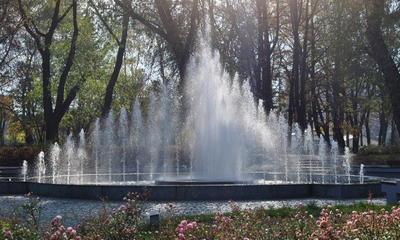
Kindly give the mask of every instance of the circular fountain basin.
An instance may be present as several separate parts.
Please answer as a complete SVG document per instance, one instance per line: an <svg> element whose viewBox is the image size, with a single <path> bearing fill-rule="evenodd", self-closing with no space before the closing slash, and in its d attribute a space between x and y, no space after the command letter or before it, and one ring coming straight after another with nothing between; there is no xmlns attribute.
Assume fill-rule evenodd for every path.
<svg viewBox="0 0 400 240"><path fill-rule="evenodd" d="M30 182L0 182L0 194L25 194L32 191L36 195L40 196L81 199L97 199L106 198L109 200L121 200L129 192L143 192L144 188L150 191L149 201L195 201L218 200L250 200L273 199L314 198L343 199L368 198L371 193L376 197L381 197L386 195L381 191L381 184L379 179L373 180L362 183L324 183L308 183L256 184L233 184L225 182L191 182L192 184L185 182L166 182L162 185L151 184L153 185L135 185L131 184L121 185L93 185L57 184Z"/></svg>

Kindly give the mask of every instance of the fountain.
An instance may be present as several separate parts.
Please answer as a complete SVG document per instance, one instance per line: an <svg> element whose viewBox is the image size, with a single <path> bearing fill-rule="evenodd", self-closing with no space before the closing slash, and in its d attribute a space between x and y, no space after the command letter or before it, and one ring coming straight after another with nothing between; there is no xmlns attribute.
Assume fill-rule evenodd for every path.
<svg viewBox="0 0 400 240"><path fill-rule="evenodd" d="M152 93L146 109L142 109L137 98L130 113L125 109L117 116L111 111L108 117L97 121L89 141L85 141L85 133L81 132L78 139L74 141L69 137L62 148L55 144L50 151L50 160L46 161L43 153L39 156L38 169L31 174L24 173L24 179L30 183L29 188L38 194L66 197L95 198L106 195L111 199L120 199L127 193L146 186L152 190L152 199L161 200L276 198L299 197L338 197L355 196L355 191L350 188L357 186L361 195L366 197L369 191L380 192L380 185L376 183L368 186L368 177L350 176L349 154L342 156L337 153L337 145L333 145L331 152L321 136L319 143L315 144L312 128L308 127L306 134L302 133L298 127L294 127L292 146L288 147L286 139L289 128L284 117L275 113L266 116L260 104L255 104L248 83L239 84L237 79L232 80L222 68L218 53L212 51L206 39L201 42L197 53L189 63L186 83L187 117L183 120L178 106L179 98L172 83L165 85L159 93Z"/></svg>

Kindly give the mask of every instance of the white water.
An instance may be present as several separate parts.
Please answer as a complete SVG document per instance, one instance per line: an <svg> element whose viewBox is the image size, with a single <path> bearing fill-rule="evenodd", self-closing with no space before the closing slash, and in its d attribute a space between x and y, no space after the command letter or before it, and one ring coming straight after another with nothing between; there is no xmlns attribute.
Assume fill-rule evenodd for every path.
<svg viewBox="0 0 400 240"><path fill-rule="evenodd" d="M40 183L42 179L42 176L45 176L46 172L46 168L44 156L44 152L40 152L38 158L38 167L37 165L38 173L38 182Z"/></svg>
<svg viewBox="0 0 400 240"><path fill-rule="evenodd" d="M28 162L25 160L23 160L23 165L21 174L24 182L26 182L28 175Z"/></svg>
<svg viewBox="0 0 400 240"><path fill-rule="evenodd" d="M58 144L56 142L52 147L51 149L50 156L52 167L52 183L57 183L56 181L57 179L55 178L59 175L58 174L57 170L59 169L58 167L60 155L61 150Z"/></svg>
<svg viewBox="0 0 400 240"><path fill-rule="evenodd" d="M350 161L351 156L350 153L350 149L346 147L345 150L344 160L345 172L346 177L347 175L348 183L351 183L351 179L350 168L351 170Z"/></svg>

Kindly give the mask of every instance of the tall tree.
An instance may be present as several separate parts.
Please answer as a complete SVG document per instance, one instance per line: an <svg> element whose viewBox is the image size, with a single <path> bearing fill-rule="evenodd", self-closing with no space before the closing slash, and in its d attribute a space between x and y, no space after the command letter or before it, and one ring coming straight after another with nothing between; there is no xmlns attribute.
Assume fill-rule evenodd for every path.
<svg viewBox="0 0 400 240"><path fill-rule="evenodd" d="M34 95L34 89L35 86L33 77L39 74L38 69L40 69L40 65L37 59L39 58L37 49L35 48L35 44L29 36L24 35L23 50L19 60L13 63L13 72L14 84L16 84L16 88L10 89L8 92L9 96L13 99L15 104L14 119L18 121L25 135L25 143L30 144L36 142L44 142L43 127L43 114L38 108L40 97Z"/></svg>
<svg viewBox="0 0 400 240"><path fill-rule="evenodd" d="M122 11L122 28L121 39L115 34L113 29L102 15L97 7L92 0L90 2L100 20L109 33L117 44L118 48L114 69L112 73L109 81L106 88L105 96L103 106L101 110L101 115L103 118L106 117L111 109L111 107L115 85L116 85L123 62L124 55L126 47L127 40L129 27L129 22L130 16L125 8ZM125 0L123 2L126 6L129 2Z"/></svg>
<svg viewBox="0 0 400 240"><path fill-rule="evenodd" d="M42 58L42 75L43 97L44 119L45 123L46 137L47 141L58 141L58 129L60 122L71 104L80 88L80 83L74 85L68 90L66 90L66 86L69 74L74 60L76 49L76 44L78 37L78 30L77 1L73 0L71 4L69 4L63 12L61 12L62 8L61 0L57 0L54 5L48 11L52 10L52 16L51 16L43 22L41 22L42 26L39 26L40 22L35 20L25 9L27 6L20 0L18 0L18 6L20 14L24 22L24 27L34 40ZM52 51L51 49L57 28L59 28L63 21L71 11L72 17L73 30L70 42L69 52L66 57L64 66L60 76L59 76L56 94L56 99L54 104L51 80L53 74L51 69L52 65ZM46 21L50 21L50 26L46 27ZM47 32L42 31L47 27ZM67 95L65 98L65 91L67 91ZM50 8L50 2L47 6Z"/></svg>
<svg viewBox="0 0 400 240"><path fill-rule="evenodd" d="M15 4L12 0L1 0L0 3L0 82L2 86L11 82L13 78L11 73L12 69L12 62L18 58L18 49L22 46L18 40L18 32L22 25L22 22L19 17L18 11L16 11Z"/></svg>
<svg viewBox="0 0 400 240"><path fill-rule="evenodd" d="M6 132L5 131L8 123L10 122L11 116L13 109L12 105L12 101L10 98L3 95L0 95L0 146L3 146L5 142L5 141L4 137Z"/></svg>
<svg viewBox="0 0 400 240"><path fill-rule="evenodd" d="M382 71L389 94L393 110L393 116L399 135L400 133L400 75L399 70L386 44L382 29L382 24L385 13L385 8L388 1L382 0L367 0L366 2L367 16L367 26L366 33L369 43L369 53L379 66L381 71Z"/></svg>
<svg viewBox="0 0 400 240"><path fill-rule="evenodd" d="M310 66L309 61L309 48L310 22L313 17L318 1L310 2L310 0L303 1L291 0L289 4L290 12L290 16L292 31L293 43L292 47L293 51L292 54L292 69L290 83L289 110L289 119L293 118L293 114L295 114L296 120L303 132L307 127L307 108L309 103L306 99L307 89L306 89L309 76L309 70ZM314 5L314 6L309 7L312 2Z"/></svg>
<svg viewBox="0 0 400 240"><path fill-rule="evenodd" d="M263 100L263 106L266 113L269 114L273 107L273 99L272 76L272 55L278 42L280 29L280 1L277 0L273 8L271 4L267 4L267 0L256 0L257 18L257 30L258 34L257 41L257 64L254 68L255 84L255 93L256 97ZM268 11L268 7L276 12L273 20L271 15ZM274 22L275 26L271 26Z"/></svg>

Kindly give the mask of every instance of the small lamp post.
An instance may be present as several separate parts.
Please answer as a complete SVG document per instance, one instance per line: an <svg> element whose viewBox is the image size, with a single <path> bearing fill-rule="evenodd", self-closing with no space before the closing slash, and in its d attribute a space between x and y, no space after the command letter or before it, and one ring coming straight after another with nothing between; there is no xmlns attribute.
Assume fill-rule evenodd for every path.
<svg viewBox="0 0 400 240"><path fill-rule="evenodd" d="M159 225L159 213L157 212L151 212L149 215L150 220L150 224L155 227L158 227Z"/></svg>

